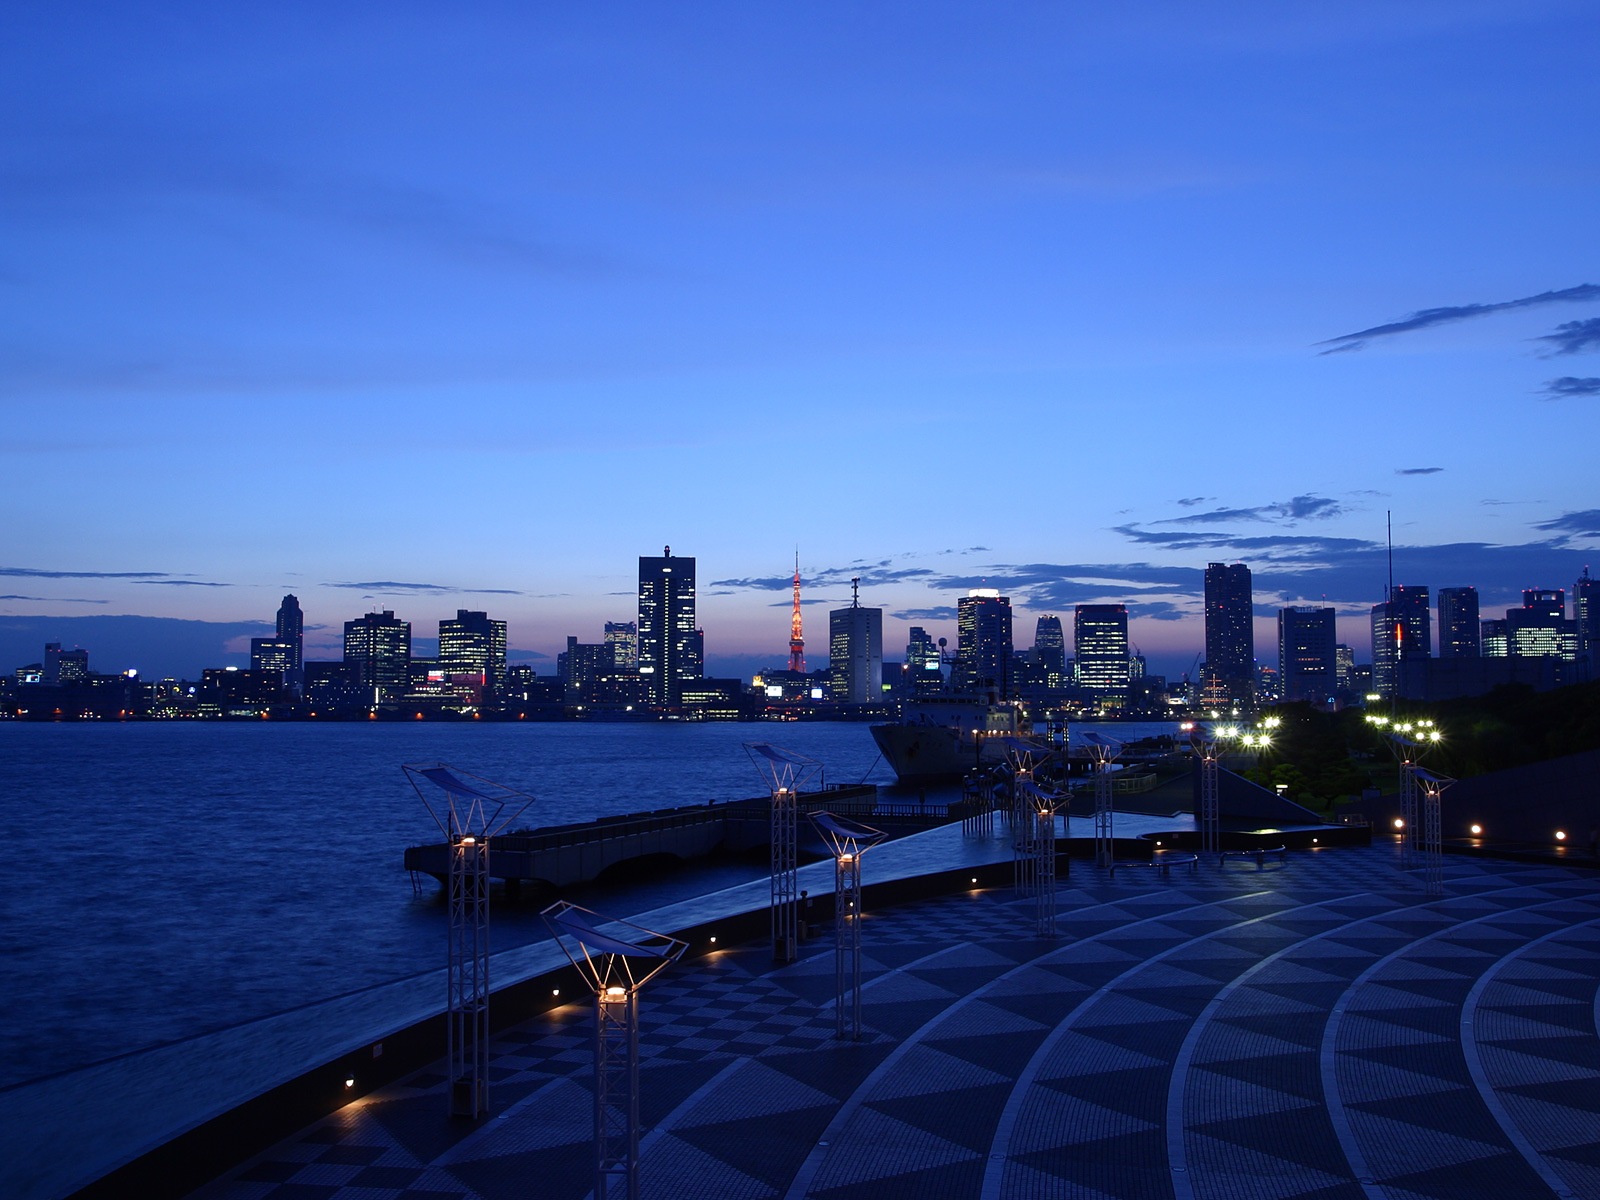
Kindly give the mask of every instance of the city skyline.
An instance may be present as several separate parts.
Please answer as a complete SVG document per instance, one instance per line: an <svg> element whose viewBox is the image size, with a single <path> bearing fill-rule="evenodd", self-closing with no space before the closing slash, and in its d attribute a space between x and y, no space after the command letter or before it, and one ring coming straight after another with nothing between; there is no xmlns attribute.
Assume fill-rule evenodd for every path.
<svg viewBox="0 0 1600 1200"><path fill-rule="evenodd" d="M225 12L179 3L156 19L23 5L0 52L8 127L0 339L0 497L10 520L0 572L0 645L23 664L48 640L90 647L98 666L176 675L247 657L285 592L301 597L308 657L334 657L344 621L390 608L422 630L464 608L506 620L511 657L549 673L568 636L597 642L605 621L633 621L636 556L668 543L697 558L707 672L726 676L786 661L794 546L798 543L812 646L859 576L863 604L884 608L884 655L898 659L913 624L954 642L957 600L977 586L1010 596L1018 631L1083 604L1127 604L1130 636L1158 674L1182 675L1201 648L1205 564L1242 561L1253 571L1256 658L1269 658L1280 607L1334 607L1340 639L1366 658L1370 615L1389 578L1384 514L1394 512L1395 584L1476 590L1485 614L1519 604L1523 589L1566 589L1600 557L1600 520L1581 450L1600 436L1600 271L1591 243L1600 182L1586 166L1599 102L1586 83L1600 12L1559 1L1345 5L1326 13L1247 3L1211 12L1144 3L1108 11L819 6L802 16L712 4L689 14L392 10Z"/></svg>

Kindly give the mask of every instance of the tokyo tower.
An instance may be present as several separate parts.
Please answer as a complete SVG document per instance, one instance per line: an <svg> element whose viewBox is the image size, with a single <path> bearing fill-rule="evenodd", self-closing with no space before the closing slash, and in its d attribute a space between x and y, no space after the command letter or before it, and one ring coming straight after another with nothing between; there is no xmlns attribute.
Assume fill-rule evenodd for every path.
<svg viewBox="0 0 1600 1200"><path fill-rule="evenodd" d="M790 651L788 671L804 675L805 671L800 592L801 583L798 561L798 550L796 550L793 583L793 599L791 623Z"/></svg>

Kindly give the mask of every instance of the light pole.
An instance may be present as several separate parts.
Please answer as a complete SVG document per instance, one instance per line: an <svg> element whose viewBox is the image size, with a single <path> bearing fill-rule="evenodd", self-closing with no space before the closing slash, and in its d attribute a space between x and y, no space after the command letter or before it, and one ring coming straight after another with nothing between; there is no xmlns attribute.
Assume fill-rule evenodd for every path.
<svg viewBox="0 0 1600 1200"><path fill-rule="evenodd" d="M594 1200L610 1200L614 1195L639 1200L639 1111L638 995L641 987L682 955L688 943L625 921L609 919L563 900L541 913L554 938L594 994L595 1038L593 1113L595 1159Z"/></svg>
<svg viewBox="0 0 1600 1200"><path fill-rule="evenodd" d="M1441 805L1442 793L1454 780L1418 767L1413 769L1413 776L1422 796L1422 835L1420 848L1422 864L1425 868L1428 895L1443 896L1442 841L1442 818Z"/></svg>
<svg viewBox="0 0 1600 1200"><path fill-rule="evenodd" d="M1031 846L1034 858L1032 872L1036 903L1036 933L1042 937L1053 937L1056 933L1057 897L1056 816L1068 797L1066 793L1049 792L1039 787L1031 778L1019 784L1019 790L1023 795L1032 831Z"/></svg>
<svg viewBox="0 0 1600 1200"><path fill-rule="evenodd" d="M771 798L770 831L770 903L772 947L775 962L785 963L795 961L798 951L797 811L799 789L822 770L822 764L806 756L764 743L746 743L744 749L769 788Z"/></svg>
<svg viewBox="0 0 1600 1200"><path fill-rule="evenodd" d="M447 966L447 1048L450 1114L476 1119L488 1113L489 965L489 839L523 811L532 797L437 763L401 765L403 772L447 839L449 858L447 890L449 922Z"/></svg>
<svg viewBox="0 0 1600 1200"><path fill-rule="evenodd" d="M1113 786L1111 767L1124 748L1121 742L1092 731L1082 734L1094 764L1094 801L1095 860L1097 866L1110 868L1114 857L1114 811L1112 803Z"/></svg>
<svg viewBox="0 0 1600 1200"><path fill-rule="evenodd" d="M861 859L865 852L883 840L886 836L883 832L822 810L809 817L833 854L835 861L835 890L836 1035L842 1039L846 1033L845 1004L847 994L851 1001L851 1039L859 1041L861 1028Z"/></svg>
<svg viewBox="0 0 1600 1200"><path fill-rule="evenodd" d="M1048 747L1014 736L1004 739L1003 752L1012 775L1009 819L1013 845L1013 874L1014 890L1018 896L1027 896L1038 884L1036 839L1037 833L1032 794L1034 790L1034 771L1053 753Z"/></svg>

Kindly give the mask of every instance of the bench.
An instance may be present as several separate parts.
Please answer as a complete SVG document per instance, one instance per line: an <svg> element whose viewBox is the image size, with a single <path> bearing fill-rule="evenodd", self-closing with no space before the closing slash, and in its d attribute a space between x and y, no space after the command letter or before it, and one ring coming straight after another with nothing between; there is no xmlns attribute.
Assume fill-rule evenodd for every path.
<svg viewBox="0 0 1600 1200"><path fill-rule="evenodd" d="M1191 873L1196 873L1198 866L1198 856L1193 854L1161 854L1149 861L1137 860L1113 861L1110 866L1110 872L1113 878L1118 868L1149 868L1164 876L1170 876L1173 866L1188 866Z"/></svg>
<svg viewBox="0 0 1600 1200"><path fill-rule="evenodd" d="M1232 858L1241 859L1253 858L1258 871L1264 869L1266 856L1271 855L1276 855L1280 863L1286 863L1287 852L1285 846L1281 845L1277 847L1222 851L1219 855L1219 867L1225 866L1228 859Z"/></svg>

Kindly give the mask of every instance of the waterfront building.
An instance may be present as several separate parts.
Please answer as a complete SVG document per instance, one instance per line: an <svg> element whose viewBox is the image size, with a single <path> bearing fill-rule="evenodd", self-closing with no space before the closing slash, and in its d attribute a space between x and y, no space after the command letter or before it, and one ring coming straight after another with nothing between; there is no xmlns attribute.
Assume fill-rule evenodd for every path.
<svg viewBox="0 0 1600 1200"><path fill-rule="evenodd" d="M1395 696L1397 687L1401 664L1431 658L1431 619L1427 587L1416 585L1396 585L1392 590L1390 599L1371 608L1371 621L1374 691L1385 698Z"/></svg>
<svg viewBox="0 0 1600 1200"><path fill-rule="evenodd" d="M297 691L292 680L300 674L296 661L298 645L290 641L276 638L252 638L250 645L250 670L265 677L273 678L293 691Z"/></svg>
<svg viewBox="0 0 1600 1200"><path fill-rule="evenodd" d="M958 645L953 680L956 690L971 693L993 690L997 698L1004 699L1011 694L1011 674L1013 655L1012 616L1009 598L990 588L977 588L958 600Z"/></svg>
<svg viewBox="0 0 1600 1200"><path fill-rule="evenodd" d="M852 604L848 607L834 610L830 612L830 653L829 684L833 700L847 704L881 704L883 697L882 627L882 608L860 607L857 580L853 580Z"/></svg>
<svg viewBox="0 0 1600 1200"><path fill-rule="evenodd" d="M1600 581L1590 577L1589 569L1586 565L1573 590L1573 614L1577 656L1589 664L1588 670L1591 678L1600 674L1595 668L1600 667Z"/></svg>
<svg viewBox="0 0 1600 1200"><path fill-rule="evenodd" d="M1093 693L1102 708L1121 707L1126 701L1129 689L1130 655L1126 606L1119 604L1077 605L1075 609L1074 647L1077 684Z"/></svg>
<svg viewBox="0 0 1600 1200"><path fill-rule="evenodd" d="M397 702L409 687L409 666L411 646L411 627L409 622L396 619L392 610L364 614L362 618L344 623L344 660L355 665L358 683L365 693L364 702L376 704Z"/></svg>
<svg viewBox="0 0 1600 1200"><path fill-rule="evenodd" d="M1071 681L1067 671L1066 645L1063 627L1059 616L1046 615L1037 618L1032 664L1038 682L1048 689L1057 690L1067 687Z"/></svg>
<svg viewBox="0 0 1600 1200"><path fill-rule="evenodd" d="M696 561L694 557L674 557L668 545L661 556L640 556L637 629L638 668L651 704L660 707L677 707L682 704L685 684L703 677L703 636L696 626Z"/></svg>
<svg viewBox="0 0 1600 1200"><path fill-rule="evenodd" d="M296 696L302 694L304 683L303 660L303 614L295 594L286 594L276 614L275 640L290 647L290 664L285 670L285 681Z"/></svg>
<svg viewBox="0 0 1600 1200"><path fill-rule="evenodd" d="M489 618L485 612L458 609L455 620L441 620L439 624L439 669L446 676L476 676L485 703L493 703L503 691L506 666L507 634L506 621Z"/></svg>
<svg viewBox="0 0 1600 1200"><path fill-rule="evenodd" d="M909 633L906 654L906 667L909 677L908 681L911 692L915 695L925 695L940 692L943 688L944 681L939 647L922 626L911 626Z"/></svg>
<svg viewBox="0 0 1600 1200"><path fill-rule="evenodd" d="M1479 657L1481 653L1481 623L1478 592L1474 586L1440 588L1437 599L1439 650L1439 658Z"/></svg>
<svg viewBox="0 0 1600 1200"><path fill-rule="evenodd" d="M69 685L86 682L89 677L89 652L81 647L63 651L61 643L46 643L42 675L42 682L47 686Z"/></svg>
<svg viewBox="0 0 1600 1200"><path fill-rule="evenodd" d="M604 643L612 648L611 666L613 671L621 673L638 671L638 627L636 622L615 622L607 621L604 626Z"/></svg>
<svg viewBox="0 0 1600 1200"><path fill-rule="evenodd" d="M1319 706L1330 706L1338 689L1337 676L1336 610L1331 607L1293 606L1281 609L1278 615L1279 664L1281 699L1285 701L1308 701Z"/></svg>
<svg viewBox="0 0 1600 1200"><path fill-rule="evenodd" d="M604 642L591 644L579 643L576 637L568 636L566 640L566 650L557 656L557 672L563 683L565 703L570 706L592 702L595 698L600 680L614 673L613 659L614 650L612 645Z"/></svg>
<svg viewBox="0 0 1600 1200"><path fill-rule="evenodd" d="M359 663L344 661L312 661L303 661L305 697L309 711L326 713L357 707L370 702L371 690L362 687Z"/></svg>
<svg viewBox="0 0 1600 1200"><path fill-rule="evenodd" d="M1204 571L1205 661L1201 676L1202 702L1220 707L1249 705L1255 696L1252 573L1245 564L1209 563Z"/></svg>

